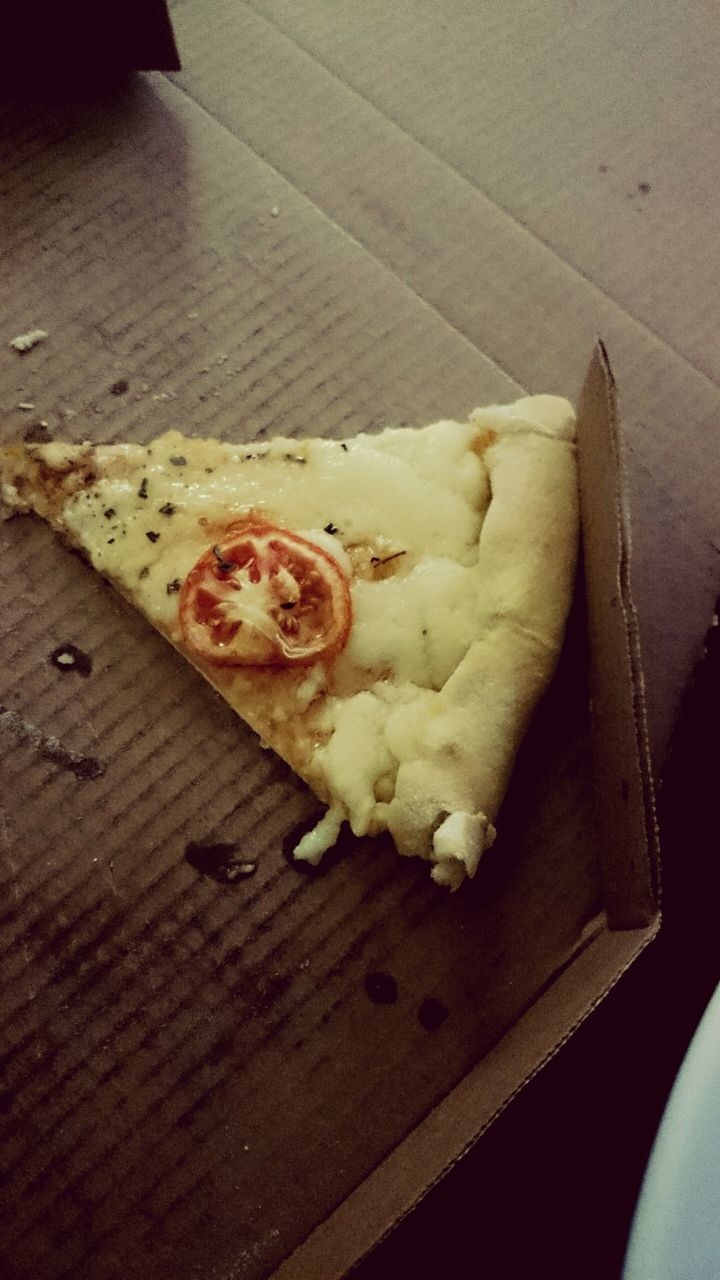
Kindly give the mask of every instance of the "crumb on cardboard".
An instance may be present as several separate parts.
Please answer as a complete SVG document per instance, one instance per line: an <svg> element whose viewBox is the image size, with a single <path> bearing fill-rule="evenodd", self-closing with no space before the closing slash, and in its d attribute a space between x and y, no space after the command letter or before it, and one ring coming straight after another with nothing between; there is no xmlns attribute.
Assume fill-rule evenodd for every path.
<svg viewBox="0 0 720 1280"><path fill-rule="evenodd" d="M27 352L48 337L48 333L44 329L37 328L16 336L9 344L12 348L21 353Z"/></svg>

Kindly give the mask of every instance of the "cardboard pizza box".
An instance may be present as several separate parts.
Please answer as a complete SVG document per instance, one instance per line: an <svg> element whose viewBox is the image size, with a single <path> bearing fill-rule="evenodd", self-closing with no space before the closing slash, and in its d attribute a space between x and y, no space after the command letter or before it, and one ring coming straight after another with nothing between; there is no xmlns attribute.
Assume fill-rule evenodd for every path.
<svg viewBox="0 0 720 1280"><path fill-rule="evenodd" d="M618 280L592 285L574 263L571 233L535 171L545 225L534 232L498 143L496 172L514 215L474 186L452 120L472 68L457 55L445 113L417 90L422 57L451 58L439 20L427 15L402 33L392 15L379 33L345 4L337 25L317 21L317 5L278 6L272 21L249 5L189 0L172 8L185 71L174 81L157 74L96 95L9 102L0 129L4 284L0 297L0 417L3 438L147 439L171 426L246 440L274 433L347 435L387 423L420 423L530 391L555 391L579 402L585 566L561 664L518 760L496 845L465 892L445 896L383 841L344 841L318 874L301 874L285 857L291 836L316 810L310 795L163 641L39 522L21 518L0 526L2 850L3 1269L16 1280L76 1274L105 1277L342 1276L405 1214L558 1049L656 934L659 923L650 751L661 761L690 658L708 619L714 521L707 493L671 467L680 397L685 441L699 441L718 400L694 332L655 297L655 333L620 305ZM258 859L257 874L232 886L201 874L225 845ZM405 38L416 52L388 99L377 65ZM17 334L39 328L48 335L24 354L7 345ZM620 388L618 423L612 374L596 332L605 337ZM530 90L517 108L533 118Z"/></svg>

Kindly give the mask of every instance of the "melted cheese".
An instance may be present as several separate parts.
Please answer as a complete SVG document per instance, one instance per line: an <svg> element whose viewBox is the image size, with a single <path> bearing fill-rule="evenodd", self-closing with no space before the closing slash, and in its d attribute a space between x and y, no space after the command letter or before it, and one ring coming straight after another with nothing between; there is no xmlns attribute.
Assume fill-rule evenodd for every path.
<svg viewBox="0 0 720 1280"><path fill-rule="evenodd" d="M445 424L443 435L450 457L431 438L437 426L417 433L389 431L377 437L357 437L346 450L339 442L275 440L270 446L242 449L212 441L192 440L170 432L147 449L125 449L123 471L107 467L108 474L70 500L63 514L69 530L90 554L94 565L130 593L154 623L172 632L177 618L177 582L181 582L213 540L214 529L253 512L309 538L330 552L347 571L357 548L366 561L369 578L353 581L354 626L345 661L361 667L389 667L402 678L438 687L469 642L471 627L462 618L463 596L468 604L463 568L475 562L483 511L487 501L487 479L482 461L466 447L475 429L463 424ZM392 577L373 579L372 550L379 560L400 551ZM400 454L402 436L428 461L423 468ZM453 484L452 455L462 458L462 483ZM433 477L430 462L432 453L443 462ZM103 449L97 455L102 469Z"/></svg>

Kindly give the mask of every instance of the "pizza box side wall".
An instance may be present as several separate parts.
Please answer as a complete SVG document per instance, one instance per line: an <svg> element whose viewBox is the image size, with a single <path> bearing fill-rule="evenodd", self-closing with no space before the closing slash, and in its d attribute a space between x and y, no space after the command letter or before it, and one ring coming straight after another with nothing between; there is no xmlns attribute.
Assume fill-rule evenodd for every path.
<svg viewBox="0 0 720 1280"><path fill-rule="evenodd" d="M573 1032L656 934L659 927L659 852L639 643L629 579L630 549L614 380L604 347L598 343L579 401L578 430L585 588L590 645L594 775L603 862L606 914L589 928L573 956L505 1035L409 1136L274 1274L280 1280L300 1280L310 1274L340 1280L428 1191Z"/></svg>

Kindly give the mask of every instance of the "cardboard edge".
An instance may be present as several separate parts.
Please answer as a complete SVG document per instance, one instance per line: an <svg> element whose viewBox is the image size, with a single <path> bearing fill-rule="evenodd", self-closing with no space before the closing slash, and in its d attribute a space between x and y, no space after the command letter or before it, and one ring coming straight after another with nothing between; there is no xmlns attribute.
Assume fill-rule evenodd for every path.
<svg viewBox="0 0 720 1280"><path fill-rule="evenodd" d="M390 1233L494 1122L504 1109L557 1053L585 1019L595 1009L658 932L659 920L657 916L647 928L613 932L601 920L589 940L583 941L555 977L506 1034L323 1222L271 1273L272 1280L307 1280L307 1276L322 1276L324 1280L341 1280ZM589 988L596 993L588 1000Z"/></svg>
<svg viewBox="0 0 720 1280"><path fill-rule="evenodd" d="M598 341L578 403L579 474L590 659L591 723L595 800L601 840L604 895L610 928L623 929L647 926L659 913L659 842L646 710L640 637L631 584L632 562L631 530L627 504L622 435L618 417L616 386L605 345Z"/></svg>

